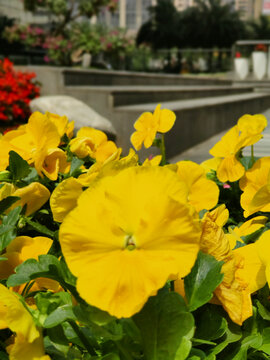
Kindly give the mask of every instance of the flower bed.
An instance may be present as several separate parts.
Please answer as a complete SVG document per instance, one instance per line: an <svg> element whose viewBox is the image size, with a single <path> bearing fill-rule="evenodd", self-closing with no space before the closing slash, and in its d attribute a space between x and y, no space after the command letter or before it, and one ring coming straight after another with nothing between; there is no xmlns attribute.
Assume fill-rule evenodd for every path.
<svg viewBox="0 0 270 360"><path fill-rule="evenodd" d="M15 123L24 122L30 114L30 110L29 105L30 100L39 96L40 90L36 83L32 80L37 76L33 73L26 73L13 70L13 64L8 59L0 60L0 122L6 122L9 126Z"/></svg>
<svg viewBox="0 0 270 360"><path fill-rule="evenodd" d="M143 113L135 123L131 141L137 152L144 147L159 146L161 155L140 162L136 151L130 149L128 156L121 156L122 151L99 130L83 127L73 138L73 124L64 116L34 112L26 124L0 138L0 247L1 251L0 264L0 358L13 360L84 359L128 360L223 359L268 359L270 354L270 308L269 297L270 233L269 228L270 196L269 183L270 157L256 159L253 155L253 144L260 140L267 121L263 115L244 115L210 151L213 158L199 165L190 161L181 161L175 164L167 164L163 135L174 126L175 116L173 112L158 105L153 113ZM241 149L251 145L251 156L243 158Z"/></svg>

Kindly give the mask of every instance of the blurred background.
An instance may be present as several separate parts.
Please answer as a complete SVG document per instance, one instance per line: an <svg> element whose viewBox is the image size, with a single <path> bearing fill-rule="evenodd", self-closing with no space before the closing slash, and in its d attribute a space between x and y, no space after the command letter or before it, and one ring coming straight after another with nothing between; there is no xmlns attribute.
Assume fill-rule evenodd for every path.
<svg viewBox="0 0 270 360"><path fill-rule="evenodd" d="M8 57L16 64L28 64L38 65L47 64L65 66L82 66L91 68L188 74L219 73L231 71L234 65L234 58L243 57L251 57L252 52L259 51L267 53L268 49L267 41L270 37L270 1L266 0L0 0L0 57ZM251 43L237 44L239 40L251 41Z"/></svg>

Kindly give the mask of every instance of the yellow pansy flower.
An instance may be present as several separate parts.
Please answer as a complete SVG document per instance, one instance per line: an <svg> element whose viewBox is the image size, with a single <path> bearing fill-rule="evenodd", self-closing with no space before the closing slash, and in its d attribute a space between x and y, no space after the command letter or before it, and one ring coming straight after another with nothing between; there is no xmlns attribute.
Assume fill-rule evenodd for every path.
<svg viewBox="0 0 270 360"><path fill-rule="evenodd" d="M82 174L77 178L72 177L64 180L56 187L51 196L50 200L50 204L54 220L58 222L62 222L64 218L77 204L77 200L83 191L83 187L89 187L94 181L102 178L105 176L113 176L125 168L132 166L137 166L138 158L133 149L131 149L128 155L119 160L120 155L120 151L115 153L103 163L97 162L91 166L89 170L86 173Z"/></svg>
<svg viewBox="0 0 270 360"><path fill-rule="evenodd" d="M138 119L135 123L133 127L137 130L131 135L131 142L136 150L140 150L143 143L145 148L151 147L156 136L156 132L164 133L168 132L173 126L175 122L176 117L174 113L170 110L166 109L161 109L161 105L159 103L155 109L153 114L149 112L144 112Z"/></svg>
<svg viewBox="0 0 270 360"><path fill-rule="evenodd" d="M76 137L70 141L70 150L80 158L84 158L88 156L100 162L104 162L106 160L115 153L118 149L113 141L108 141L107 136L103 131L99 130L89 127L82 127L78 132Z"/></svg>
<svg viewBox="0 0 270 360"><path fill-rule="evenodd" d="M198 212L203 209L209 210L216 206L219 196L219 189L215 182L207 179L204 169L199 165L191 161L181 161L176 163L177 167L177 174L180 179L184 183L186 191L186 196L188 201L195 209Z"/></svg>
<svg viewBox="0 0 270 360"><path fill-rule="evenodd" d="M252 307L250 295L250 290L244 276L241 276L241 272L243 267L243 258L235 255L230 246L230 244L221 227L226 223L228 215L227 210L224 205L221 209L217 208L211 212L206 213L202 221L201 250L215 257L219 261L223 261L224 263L221 270L224 275L223 281L216 289L214 293L216 297L220 302L232 320L237 324L241 325L243 321L252 315Z"/></svg>
<svg viewBox="0 0 270 360"><path fill-rule="evenodd" d="M46 112L45 114L49 119L56 127L58 131L60 138L62 138L62 136L66 134L68 138L71 138L73 135L74 125L74 121L69 122L67 117L66 116L62 116L55 114L51 114L53 113Z"/></svg>
<svg viewBox="0 0 270 360"><path fill-rule="evenodd" d="M187 276L195 261L199 247L200 227L188 205L183 202L181 184L176 174L167 168L138 166L125 169L114 176L108 176L103 178L92 187L84 191L78 200L77 207L66 216L60 228L59 239L64 256L69 268L77 278L77 289L81 297L90 304L108 312L118 318L131 316L140 310L150 296L154 295L166 282L171 275Z"/></svg>
<svg viewBox="0 0 270 360"><path fill-rule="evenodd" d="M49 238L40 236L32 238L28 236L18 236L8 245L5 252L1 255L7 259L7 260L0 261L0 280L6 279L14 273L16 267L25 261L29 259L34 259L38 260L39 255L47 254L52 245L53 241ZM31 291L43 289L44 288L49 289L54 291L58 291L60 287L57 281L49 279L39 278L35 280L35 284L32 286ZM16 292L20 293L23 286L16 287Z"/></svg>
<svg viewBox="0 0 270 360"><path fill-rule="evenodd" d="M36 161L36 169L39 175L41 176L46 175L49 179L54 181L57 180L59 172L64 174L69 172L70 168L70 164L67 160L67 156L66 154L62 149L58 148L53 148L55 149L47 149L43 152L40 152L38 161Z"/></svg>
<svg viewBox="0 0 270 360"><path fill-rule="evenodd" d="M7 350L10 360L50 360L50 356L45 355L42 335L36 326L32 317L15 293L9 290L0 283L0 312L3 317L1 319L6 325L5 327L10 329L15 335L14 343L8 346Z"/></svg>
<svg viewBox="0 0 270 360"><path fill-rule="evenodd" d="M266 128L267 124L267 120L265 116L261 114L252 115L246 114L239 119L237 124L240 131L245 134L253 135L257 135L259 138L258 140L262 137L261 132Z"/></svg>
<svg viewBox="0 0 270 360"><path fill-rule="evenodd" d="M0 284L0 309L2 324L2 328L8 328L15 334L14 343L8 346L7 350L10 360L50 360L50 357L44 353L44 348L42 335L35 325L34 320L31 315L23 305L15 293L7 289L4 285Z"/></svg>
<svg viewBox="0 0 270 360"><path fill-rule="evenodd" d="M210 173L211 171L212 170L217 171L217 169L220 164L222 160L222 158L214 157L215 158L208 159L204 161L200 164L204 169L207 172L205 173Z"/></svg>
<svg viewBox="0 0 270 360"><path fill-rule="evenodd" d="M261 117L257 115L252 116L250 115L245 115L244 117L239 119L239 124L230 129L221 139L217 144L215 144L209 152L215 157L223 158L219 165L217 169L217 176L220 181L224 182L229 181L233 182L238 180L244 175L245 171L244 166L239 162L237 158L239 151L243 148L254 144L261 139L262 136L260 132L263 130L263 126L261 124ZM249 131L247 131L248 125L246 124L252 123L252 120L255 125L251 126ZM256 130L260 130L259 134Z"/></svg>
<svg viewBox="0 0 270 360"><path fill-rule="evenodd" d="M156 155L158 156L153 156L155 157L145 159L145 160L142 165L143 166L158 166L160 163L162 159L162 155Z"/></svg>
<svg viewBox="0 0 270 360"><path fill-rule="evenodd" d="M6 133L0 140L0 155L1 159L0 164L0 170L3 170L7 167L9 160L8 152L12 150L16 152L31 165L35 167L40 176L46 175L52 180L56 180L58 175L58 171L63 172L69 171L65 153L60 149L58 148L61 138L60 133L61 131L60 126L56 121L52 121L53 117L58 117L47 113L46 115L36 112L31 115L27 124L18 128L19 129ZM58 127L54 124L57 123Z"/></svg>
<svg viewBox="0 0 270 360"><path fill-rule="evenodd" d="M243 178L239 182L240 187L243 192L241 196L241 205L244 210L244 216L247 217L254 213L258 211L266 212L270 211L270 157L263 157L256 161L252 168L248 170Z"/></svg>
<svg viewBox="0 0 270 360"><path fill-rule="evenodd" d="M48 200L50 196L50 191L43 185L37 182L33 182L26 186L21 188L16 188L13 184L6 183L1 187L0 192L0 200L1 200L9 196L20 197L20 200L16 201L8 210L9 211L18 206L24 207L26 204L26 216L30 215L41 208Z"/></svg>
<svg viewBox="0 0 270 360"><path fill-rule="evenodd" d="M232 249L234 249L238 241L242 243L245 243L244 242L241 238L242 236L246 236L251 234L264 227L265 223L267 222L268 218L264 216L259 216L251 219L243 223L241 226L232 228L233 227L229 227L229 232L226 236L230 243L231 250Z"/></svg>
<svg viewBox="0 0 270 360"><path fill-rule="evenodd" d="M264 272L266 281L270 284L270 230L269 230L265 232L261 235L261 236L254 244L258 255L261 261L264 266Z"/></svg>

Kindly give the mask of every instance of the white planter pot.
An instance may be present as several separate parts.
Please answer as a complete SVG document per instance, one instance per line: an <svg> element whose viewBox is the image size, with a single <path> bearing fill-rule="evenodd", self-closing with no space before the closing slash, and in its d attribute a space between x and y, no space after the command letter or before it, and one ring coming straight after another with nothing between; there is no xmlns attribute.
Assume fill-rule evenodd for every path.
<svg viewBox="0 0 270 360"><path fill-rule="evenodd" d="M234 61L234 66L236 75L241 79L245 79L247 76L249 72L249 59L245 58L235 58Z"/></svg>
<svg viewBox="0 0 270 360"><path fill-rule="evenodd" d="M266 75L267 61L267 57L265 52L256 51L252 53L252 57L253 73L256 79L260 80Z"/></svg>
<svg viewBox="0 0 270 360"><path fill-rule="evenodd" d="M83 68L87 68L91 65L91 61L92 57L91 54L87 53L86 53L82 55L82 66Z"/></svg>

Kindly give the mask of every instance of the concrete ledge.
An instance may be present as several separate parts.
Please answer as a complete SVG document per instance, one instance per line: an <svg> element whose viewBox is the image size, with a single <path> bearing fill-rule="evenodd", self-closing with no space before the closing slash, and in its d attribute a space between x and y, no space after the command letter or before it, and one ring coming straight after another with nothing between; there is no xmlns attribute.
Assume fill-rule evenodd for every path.
<svg viewBox="0 0 270 360"><path fill-rule="evenodd" d="M166 74L119 71L90 70L63 68L64 82L65 86L76 85L88 85L101 86L108 85L112 86L117 85L187 85L210 84L214 85L231 85L232 81L230 80L206 77L201 78L197 77Z"/></svg>
<svg viewBox="0 0 270 360"><path fill-rule="evenodd" d="M161 103L165 101L194 99L215 96L229 95L243 93L248 93L253 92L253 87L247 86L234 86L236 87L222 85L218 86L208 85L204 86L198 85L190 85L188 86L109 86L106 87L102 86L98 87L90 86L66 86L64 91L68 94L81 99L89 105L93 107L98 111L103 111L105 106L111 107L138 104L153 102ZM106 96L108 100L106 103Z"/></svg>

